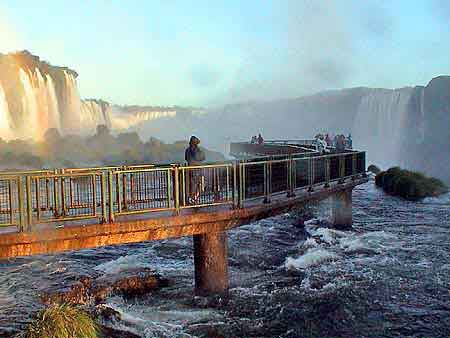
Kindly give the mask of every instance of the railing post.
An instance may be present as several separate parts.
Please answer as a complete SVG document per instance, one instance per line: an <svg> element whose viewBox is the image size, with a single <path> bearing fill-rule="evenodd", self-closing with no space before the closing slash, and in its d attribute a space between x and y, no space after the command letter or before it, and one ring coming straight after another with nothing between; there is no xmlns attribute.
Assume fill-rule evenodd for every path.
<svg viewBox="0 0 450 338"><path fill-rule="evenodd" d="M23 232L25 228L25 224L26 218L25 220L24 201L24 195L22 178L20 175L18 178L18 193L19 219L19 232Z"/></svg>
<svg viewBox="0 0 450 338"><path fill-rule="evenodd" d="M106 180L105 173L101 171L100 176L101 182L100 180L101 186L101 200L102 214L102 218L101 222L104 223L108 222L107 221L107 206L106 201L107 197L106 192Z"/></svg>
<svg viewBox="0 0 450 338"><path fill-rule="evenodd" d="M27 219L27 230L30 231L32 230L32 215L33 217L32 210L31 182L31 178L30 176L26 176L26 191Z"/></svg>
<svg viewBox="0 0 450 338"><path fill-rule="evenodd" d="M238 189L237 176L237 169L238 167L236 161L235 162L234 160L232 169L233 171L233 208L237 208L239 203L238 198L239 194Z"/></svg>
<svg viewBox="0 0 450 338"><path fill-rule="evenodd" d="M122 212L121 195L121 183L120 178L121 173L117 171L116 176L116 193L117 199L116 197L117 203L117 212L120 213Z"/></svg>
<svg viewBox="0 0 450 338"><path fill-rule="evenodd" d="M345 160L344 155L339 155L339 179L338 183L340 184L344 183L345 179L344 180L345 172Z"/></svg>
<svg viewBox="0 0 450 338"><path fill-rule="evenodd" d="M109 213L109 221L110 223L114 222L114 204L113 185L113 173L112 171L108 171L108 193Z"/></svg>
<svg viewBox="0 0 450 338"><path fill-rule="evenodd" d="M243 206L243 202L245 198L245 189L246 185L245 178L245 164L241 162L239 162L239 194L238 199L239 197L238 206L240 208L244 207Z"/></svg>
<svg viewBox="0 0 450 338"><path fill-rule="evenodd" d="M175 211L176 215L179 215L180 211L180 198L179 179L179 171L178 166L174 166L173 170L174 172L174 203Z"/></svg>
<svg viewBox="0 0 450 338"><path fill-rule="evenodd" d="M357 160L356 153L353 153L352 156L352 180L355 180L357 176L356 169L356 164Z"/></svg>
<svg viewBox="0 0 450 338"><path fill-rule="evenodd" d="M309 192L313 192L314 191L313 184L314 186L315 173L314 158L310 157L309 156L308 162L309 160L309 186L308 190Z"/></svg>
<svg viewBox="0 0 450 338"><path fill-rule="evenodd" d="M58 195L58 177L53 177L53 185L54 203L54 215L55 217L59 217L59 209L58 204L59 206Z"/></svg>
<svg viewBox="0 0 450 338"><path fill-rule="evenodd" d="M330 186L330 162L331 162L329 157L327 156L325 159L325 183L324 187L327 188L331 187Z"/></svg>
<svg viewBox="0 0 450 338"><path fill-rule="evenodd" d="M127 200L127 173L122 173L122 179L123 181L122 185L123 193L123 210L127 210L128 209Z"/></svg>
<svg viewBox="0 0 450 338"><path fill-rule="evenodd" d="M263 202L264 203L270 203L271 180L271 161L269 160L270 161L266 161L264 165L264 192L265 196Z"/></svg>
<svg viewBox="0 0 450 338"><path fill-rule="evenodd" d="M65 178L63 177L61 177L60 185L61 195L61 207L62 211L61 216L66 216L66 212L65 189Z"/></svg>
<svg viewBox="0 0 450 338"><path fill-rule="evenodd" d="M291 155L289 158L289 160L287 163L287 167L288 173L287 171L288 185L288 190L287 197L291 197L295 196L294 192L293 175L293 160Z"/></svg>

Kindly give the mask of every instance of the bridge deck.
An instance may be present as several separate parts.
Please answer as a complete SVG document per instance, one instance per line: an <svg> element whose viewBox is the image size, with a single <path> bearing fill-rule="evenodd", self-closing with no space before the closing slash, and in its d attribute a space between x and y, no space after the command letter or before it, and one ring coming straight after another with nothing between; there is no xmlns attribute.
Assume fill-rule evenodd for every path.
<svg viewBox="0 0 450 338"><path fill-rule="evenodd" d="M223 231L259 219L275 215L313 200L326 198L342 191L349 191L355 186L365 182L365 156L363 152L350 151L322 156L314 152L291 153L301 143L291 147L287 145L275 145L289 148L282 156L245 159L240 161L191 167L181 166L159 166L149 165L130 167L75 169L18 173L0 173L0 250L0 258L51 253L110 245L162 239ZM271 144L268 149L271 155L274 148ZM259 145L258 152L265 150Z"/></svg>
<svg viewBox="0 0 450 338"><path fill-rule="evenodd" d="M367 182L367 178L358 178L360 179L342 183L332 182L328 188L318 185L314 187L314 191L309 192L305 189L296 189L294 197L289 198L283 193L273 195L270 204L263 203L261 198L257 198L251 201L246 201L242 208L234 209L227 206L212 206L199 210L193 209L183 210L177 217L166 211L123 217L120 221L104 224L72 224L56 229L48 225L41 225L37 231L17 233L1 233L0 238L0 258L41 254L47 254L69 250L75 250L109 245L130 243L187 236L204 233L222 231L249 223L253 221L269 217L286 212L301 205L312 201L325 199L339 191L350 189L357 185Z"/></svg>

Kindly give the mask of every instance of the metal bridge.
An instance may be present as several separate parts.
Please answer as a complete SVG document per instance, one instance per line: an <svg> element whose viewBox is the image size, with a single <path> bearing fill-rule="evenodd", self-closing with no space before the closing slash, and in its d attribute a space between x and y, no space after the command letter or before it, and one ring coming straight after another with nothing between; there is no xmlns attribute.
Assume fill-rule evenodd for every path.
<svg viewBox="0 0 450 338"><path fill-rule="evenodd" d="M333 221L336 226L351 226L351 192L354 187L367 181L365 173L365 153L353 150L337 153L332 148L330 153L322 155L314 151L313 140L287 140L283 141L267 141L263 144L235 143L230 144L230 153L239 160L220 163L213 163L197 166L187 166L178 164L44 170L0 173L0 258L54 253L63 251L194 235L194 246L196 290L200 292L223 292L228 288L226 242L226 230L263 218L278 214L312 201L333 197Z"/></svg>

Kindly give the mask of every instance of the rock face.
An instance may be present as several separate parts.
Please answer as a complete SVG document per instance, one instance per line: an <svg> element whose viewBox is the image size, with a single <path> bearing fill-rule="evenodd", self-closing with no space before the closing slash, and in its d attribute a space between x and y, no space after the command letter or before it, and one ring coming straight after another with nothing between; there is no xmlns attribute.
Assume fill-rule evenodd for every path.
<svg viewBox="0 0 450 338"><path fill-rule="evenodd" d="M76 79L78 74L69 68L53 66L27 51L17 53L0 55L0 137L8 139L19 138L29 138L40 139L48 128L56 128L62 133L83 133L95 130L96 124L104 124L111 125L107 103L92 100L82 101L79 96Z"/></svg>

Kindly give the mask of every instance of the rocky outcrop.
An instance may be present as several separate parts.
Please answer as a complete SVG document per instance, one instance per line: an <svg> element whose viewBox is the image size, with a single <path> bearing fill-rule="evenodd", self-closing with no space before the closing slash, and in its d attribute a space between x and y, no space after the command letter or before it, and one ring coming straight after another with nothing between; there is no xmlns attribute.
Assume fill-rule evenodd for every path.
<svg viewBox="0 0 450 338"><path fill-rule="evenodd" d="M112 276L108 275L95 278L83 276L78 279L74 284L57 291L42 294L41 299L45 304L58 303L67 303L83 305L89 304L89 305L101 303L108 297L112 295L121 295L125 297L136 296L151 292L169 284L168 280L163 278L150 269L137 269L133 270L126 270Z"/></svg>

